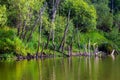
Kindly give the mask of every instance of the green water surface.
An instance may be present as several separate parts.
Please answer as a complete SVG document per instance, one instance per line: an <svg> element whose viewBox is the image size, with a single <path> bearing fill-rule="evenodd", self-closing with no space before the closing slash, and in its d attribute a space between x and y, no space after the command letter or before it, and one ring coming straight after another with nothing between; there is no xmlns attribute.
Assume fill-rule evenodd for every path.
<svg viewBox="0 0 120 80"><path fill-rule="evenodd" d="M107 56L109 57L103 59L99 58L80 57L62 58L51 58L47 59L31 60L30 61L26 60L10 62L5 61L1 61L0 64L0 80L120 80L120 56L118 56L114 58L110 56Z"/></svg>

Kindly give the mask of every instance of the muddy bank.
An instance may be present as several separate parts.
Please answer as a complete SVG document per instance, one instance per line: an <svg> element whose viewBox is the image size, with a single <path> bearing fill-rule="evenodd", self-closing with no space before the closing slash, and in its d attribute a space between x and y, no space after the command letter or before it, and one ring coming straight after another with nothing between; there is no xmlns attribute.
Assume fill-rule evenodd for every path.
<svg viewBox="0 0 120 80"><path fill-rule="evenodd" d="M61 56L58 56L53 54L49 54L43 53L39 55L36 54L32 55L29 53L28 52L27 56L24 56L20 54L14 54L14 57L10 59L18 60L17 61L21 60L25 60L25 59L29 60L34 59L47 58L60 57L70 57L77 56L75 57L80 56L89 57L93 56L93 57L106 58L104 57L109 56L104 53L95 54L91 53L90 54L86 53L78 53L66 54L62 54L61 52ZM7 57L1 57L0 55L0 60L7 60Z"/></svg>
<svg viewBox="0 0 120 80"><path fill-rule="evenodd" d="M37 54L33 55L32 55L28 53L27 56L17 55L16 56L17 61L18 60L22 60L27 59L28 60L41 58L48 58L56 56L52 54L47 54L43 53L40 55L35 55Z"/></svg>

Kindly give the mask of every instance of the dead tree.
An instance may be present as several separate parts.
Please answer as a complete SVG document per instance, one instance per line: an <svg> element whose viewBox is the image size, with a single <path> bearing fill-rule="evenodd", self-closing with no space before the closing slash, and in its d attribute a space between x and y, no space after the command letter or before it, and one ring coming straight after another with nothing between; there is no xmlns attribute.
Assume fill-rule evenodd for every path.
<svg viewBox="0 0 120 80"><path fill-rule="evenodd" d="M111 0L111 12L113 16L114 13L114 0Z"/></svg>
<svg viewBox="0 0 120 80"><path fill-rule="evenodd" d="M55 5L53 1L52 12L51 12L51 24L54 24L55 18L56 17L57 9L58 8L60 2L60 0L56 0ZM48 46L49 45L49 42L52 34L52 43L55 49L55 45L54 45L54 38L55 36L54 35L55 35L55 30L52 28L52 25L49 33L49 35L47 40L47 43L46 43L46 49ZM54 1L54 0L53 0Z"/></svg>
<svg viewBox="0 0 120 80"><path fill-rule="evenodd" d="M77 33L77 41L79 52L80 54L80 36L79 35L78 24L77 25L76 31Z"/></svg>
<svg viewBox="0 0 120 80"><path fill-rule="evenodd" d="M17 23L17 36L20 36L21 26L22 25L21 18L21 12L19 11Z"/></svg>
<svg viewBox="0 0 120 80"><path fill-rule="evenodd" d="M61 51L61 49L63 53L64 49L64 48L66 37L68 30L70 18L70 9L69 11L67 21L67 25L66 25L62 39L62 40L59 47L59 51Z"/></svg>
<svg viewBox="0 0 120 80"><path fill-rule="evenodd" d="M47 4L45 3L43 7L43 8L40 9L39 14L34 23L32 27L32 29L28 37L27 42L32 38L32 35L36 28L36 26L40 20L41 17L44 11L44 9L45 9Z"/></svg>
<svg viewBox="0 0 120 80"><path fill-rule="evenodd" d="M45 4L42 8L40 12L40 25L38 31L39 32L38 39L38 46L36 54L36 56L38 56L39 50L41 39L41 35L42 23L42 16L47 4L46 2Z"/></svg>
<svg viewBox="0 0 120 80"><path fill-rule="evenodd" d="M31 14L32 9L30 7L29 9L30 13L26 14L27 18L27 19L23 21L23 24L20 36L20 39L24 40L26 36L26 35L29 31L28 23L30 26L30 21L26 20L28 19L31 20L32 18L32 12Z"/></svg>
<svg viewBox="0 0 120 80"><path fill-rule="evenodd" d="M89 39L88 47L89 53L88 51L89 55L88 53L89 57L91 54L90 55L91 51L91 43Z"/></svg>
<svg viewBox="0 0 120 80"><path fill-rule="evenodd" d="M25 31L26 24L26 20L24 20L22 30L20 35L20 39L23 39L23 34Z"/></svg>

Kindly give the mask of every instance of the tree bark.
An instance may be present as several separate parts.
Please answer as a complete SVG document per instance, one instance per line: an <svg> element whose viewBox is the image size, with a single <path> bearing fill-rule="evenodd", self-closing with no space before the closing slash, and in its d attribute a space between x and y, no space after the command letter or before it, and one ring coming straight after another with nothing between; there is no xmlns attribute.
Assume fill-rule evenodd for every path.
<svg viewBox="0 0 120 80"><path fill-rule="evenodd" d="M25 40L26 36L29 31L29 29L27 25L25 28L25 31L22 37L23 41Z"/></svg>
<svg viewBox="0 0 120 80"><path fill-rule="evenodd" d="M18 14L19 18L18 16L17 27L17 36L20 36L20 32L21 24L21 19L20 15L22 14Z"/></svg>
<svg viewBox="0 0 120 80"><path fill-rule="evenodd" d="M44 8L45 9L47 4L45 3L42 9L40 9L39 14L34 23L31 31L28 37L27 42L32 38L32 35L36 28L37 23L39 22L40 18L41 17L43 12L44 12Z"/></svg>
<svg viewBox="0 0 120 80"><path fill-rule="evenodd" d="M35 29L38 22L39 22L40 14L37 19L35 21L33 27L32 25L32 29L28 37L27 42L32 38L32 35Z"/></svg>
<svg viewBox="0 0 120 80"><path fill-rule="evenodd" d="M42 16L44 11L46 7L46 2L45 4L41 10L40 13L40 25L38 31L39 32L38 39L38 48L36 54L37 57L38 55L40 46L41 40L41 35L42 23Z"/></svg>
<svg viewBox="0 0 120 80"><path fill-rule="evenodd" d="M64 31L64 35L63 35L61 43L59 47L59 51L61 51L61 48L63 53L63 51L65 42L67 33L68 31L69 24L70 14L70 10L69 10L67 22L67 24Z"/></svg>
<svg viewBox="0 0 120 80"><path fill-rule="evenodd" d="M45 47L47 50L48 47L51 36L51 30L50 30L47 40L47 42Z"/></svg>
<svg viewBox="0 0 120 80"><path fill-rule="evenodd" d="M26 20L28 19L24 20L22 30L20 37L23 41L24 40L26 36L26 34L27 34L29 30L25 28L29 25L26 25L31 23ZM31 20L32 16L33 15L29 13L25 16L29 17L27 18ZM31 11L31 9L28 10Z"/></svg>
<svg viewBox="0 0 120 80"><path fill-rule="evenodd" d="M42 14L41 12L40 20L40 24L38 32L39 32L38 39L38 48L36 54L36 56L38 56L40 44L41 42L41 34L42 22Z"/></svg>
<svg viewBox="0 0 120 80"><path fill-rule="evenodd" d="M114 0L111 0L111 11L113 15L114 13Z"/></svg>
<svg viewBox="0 0 120 80"><path fill-rule="evenodd" d="M54 24L55 19L58 6L60 2L60 0L56 0L56 1L54 5L54 0L53 0L53 4L51 17L51 24ZM51 25L51 27L47 41L46 46L47 49L48 47L51 36L52 34L52 40L53 48L55 49L54 39L55 35L55 31L52 27Z"/></svg>
<svg viewBox="0 0 120 80"><path fill-rule="evenodd" d="M77 25L76 31L77 33L77 41L79 52L80 54L80 36L79 35L78 24Z"/></svg>
<svg viewBox="0 0 120 80"><path fill-rule="evenodd" d="M20 39L23 39L23 35L25 31L26 24L26 20L24 20L22 30L20 35Z"/></svg>

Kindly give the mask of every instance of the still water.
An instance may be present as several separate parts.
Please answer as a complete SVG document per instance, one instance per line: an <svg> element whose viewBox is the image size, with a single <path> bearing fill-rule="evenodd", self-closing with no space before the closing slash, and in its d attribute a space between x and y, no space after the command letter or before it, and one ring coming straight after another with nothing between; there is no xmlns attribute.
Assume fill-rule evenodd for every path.
<svg viewBox="0 0 120 80"><path fill-rule="evenodd" d="M114 59L110 56L108 57L103 59L99 58L95 57L97 58L80 57L62 58L51 58L47 59L33 60L27 61L27 60L11 62L0 62L0 80L120 80L120 56L118 56Z"/></svg>

